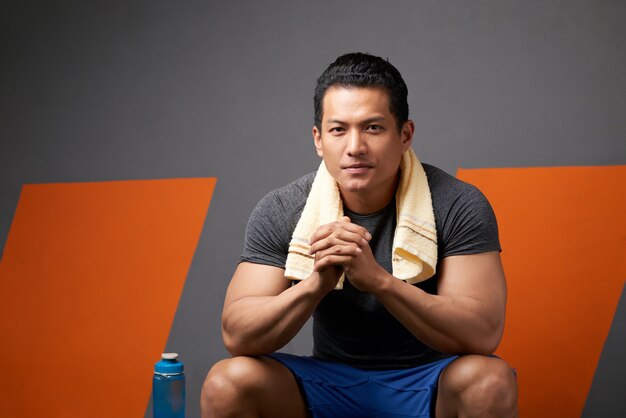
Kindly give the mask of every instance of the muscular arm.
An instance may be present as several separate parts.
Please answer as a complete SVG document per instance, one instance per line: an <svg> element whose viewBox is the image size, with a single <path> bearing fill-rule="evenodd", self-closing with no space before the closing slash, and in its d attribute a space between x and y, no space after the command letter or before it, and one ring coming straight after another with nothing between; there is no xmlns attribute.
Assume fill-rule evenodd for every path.
<svg viewBox="0 0 626 418"><path fill-rule="evenodd" d="M506 298L506 285L498 252L446 257L439 263L439 274L438 295L433 295L397 279L388 273L376 262L368 245L363 245L362 241L354 240L353 244L361 246L362 251L340 263L345 270L352 284L360 290L374 294L385 306L410 332L427 345L442 352L461 354L491 354L496 348L502 336ZM316 267L322 268L331 265L337 265L338 261L333 259L334 246L341 240L352 241L351 235L344 232L346 220L320 229L313 239L312 253L316 254Z"/></svg>
<svg viewBox="0 0 626 418"><path fill-rule="evenodd" d="M335 264L315 270L310 277L292 286L291 281L285 278L283 269L271 266L246 262L239 263L227 291L222 317L222 332L225 346L232 355L259 355L273 352L282 347L294 337L311 315L322 298L335 287L342 272L341 264L346 262L352 257L361 252L360 246L350 241L356 241L363 245L370 238L368 232L355 225L347 225L351 240L342 240L335 245L329 255ZM353 231L361 232L361 236Z"/></svg>
<svg viewBox="0 0 626 418"><path fill-rule="evenodd" d="M232 355L257 355L270 353L282 347L294 337L310 316L318 302L334 285L327 285L317 272L310 279L292 286L290 281L284 277L284 270L276 267L244 262L237 267L227 291L222 317L222 330L225 346Z"/></svg>
<svg viewBox="0 0 626 418"><path fill-rule="evenodd" d="M442 352L458 354L491 354L497 348L503 333L506 297L506 285L498 251L478 254L446 257L440 262L438 294L432 295L393 277L383 270L384 275L378 287L371 290L393 315L409 329L415 336L428 345Z"/></svg>

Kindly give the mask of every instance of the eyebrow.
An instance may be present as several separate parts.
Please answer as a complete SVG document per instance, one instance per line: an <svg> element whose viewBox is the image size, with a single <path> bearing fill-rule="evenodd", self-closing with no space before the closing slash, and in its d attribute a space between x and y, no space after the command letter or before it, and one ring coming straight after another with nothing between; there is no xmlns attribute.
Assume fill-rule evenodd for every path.
<svg viewBox="0 0 626 418"><path fill-rule="evenodd" d="M365 125L374 122L383 122L387 119L383 116L375 116L377 117L372 117L367 119L363 121L362 122L361 124ZM338 123L339 124L345 124L345 122L339 119L330 119L326 121L326 124Z"/></svg>

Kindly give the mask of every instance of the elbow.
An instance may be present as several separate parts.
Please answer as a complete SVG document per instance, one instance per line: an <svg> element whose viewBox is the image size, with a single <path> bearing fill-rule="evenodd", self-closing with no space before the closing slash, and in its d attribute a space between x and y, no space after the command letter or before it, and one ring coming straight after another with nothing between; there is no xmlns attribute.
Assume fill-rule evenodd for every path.
<svg viewBox="0 0 626 418"><path fill-rule="evenodd" d="M243 354L240 352L242 351L240 345L235 340L235 339L230 336L225 332L223 332L223 342L226 349L230 354L231 356L235 357Z"/></svg>
<svg viewBox="0 0 626 418"><path fill-rule="evenodd" d="M264 348L262 344L258 343L258 337L248 336L243 335L240 333L233 333L223 329L222 334L223 342L226 349L232 357L241 356L256 356L266 354L271 351Z"/></svg>
<svg viewBox="0 0 626 418"><path fill-rule="evenodd" d="M246 345L241 337L235 334L229 332L224 328L222 328L222 337L224 345L226 349L233 357L245 355L251 355L246 349Z"/></svg>
<svg viewBox="0 0 626 418"><path fill-rule="evenodd" d="M476 354L486 356L492 355L498 347L501 341L503 333L503 327L499 326L493 328L486 332L480 337L470 339L464 348L465 354Z"/></svg>
<svg viewBox="0 0 626 418"><path fill-rule="evenodd" d="M222 322L222 328L221 326L223 344L232 357L242 355L241 344L241 338L237 338L237 334L235 334L229 330L228 322L223 315Z"/></svg>
<svg viewBox="0 0 626 418"><path fill-rule="evenodd" d="M476 355L489 356L493 354L499 345L499 338L488 336L483 336L479 337L475 336L464 340L459 339L453 340L449 340L447 343L432 347L444 353L461 356L466 355Z"/></svg>
<svg viewBox="0 0 626 418"><path fill-rule="evenodd" d="M489 356L493 354L496 350L499 344L499 340L492 338L476 338L475 340L457 344L456 347L451 347L451 349L444 351L450 354L461 355L476 355Z"/></svg>
<svg viewBox="0 0 626 418"><path fill-rule="evenodd" d="M477 341L472 348L470 354L476 354L486 356L490 356L495 352L499 345L500 339L496 338L486 338L481 341Z"/></svg>
<svg viewBox="0 0 626 418"><path fill-rule="evenodd" d="M501 341L503 334L503 321L494 321L488 324L484 323L482 327L477 327L471 332L459 337L448 352L451 354L464 355L474 354L477 355L490 356L496 351Z"/></svg>
<svg viewBox="0 0 626 418"><path fill-rule="evenodd" d="M241 331L237 331L236 323L227 315L223 314L222 319L221 328L223 344L230 355L234 357L238 356L245 355L245 343L244 343Z"/></svg>
<svg viewBox="0 0 626 418"><path fill-rule="evenodd" d="M477 350L476 354L487 355L491 355L495 352L499 345L503 336L504 328L504 315L499 315L491 318L491 320L485 323L483 338L477 339L475 349Z"/></svg>

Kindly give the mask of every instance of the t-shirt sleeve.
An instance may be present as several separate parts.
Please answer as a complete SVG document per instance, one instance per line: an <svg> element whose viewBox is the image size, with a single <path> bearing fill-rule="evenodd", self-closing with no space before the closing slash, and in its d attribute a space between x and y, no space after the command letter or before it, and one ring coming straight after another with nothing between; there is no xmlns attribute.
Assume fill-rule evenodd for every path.
<svg viewBox="0 0 626 418"><path fill-rule="evenodd" d="M493 210L487 199L480 190L469 184L463 183L463 192L457 195L454 201L450 203L443 226L440 247L440 257L473 254L491 251L501 251L498 233L497 221Z"/></svg>
<svg viewBox="0 0 626 418"><path fill-rule="evenodd" d="M286 260L288 247L291 237L290 222L288 214L286 214L280 198L274 193L270 193L263 198L256 206L249 219L246 228L244 242L243 252L240 258L239 262L250 262L284 268Z"/></svg>

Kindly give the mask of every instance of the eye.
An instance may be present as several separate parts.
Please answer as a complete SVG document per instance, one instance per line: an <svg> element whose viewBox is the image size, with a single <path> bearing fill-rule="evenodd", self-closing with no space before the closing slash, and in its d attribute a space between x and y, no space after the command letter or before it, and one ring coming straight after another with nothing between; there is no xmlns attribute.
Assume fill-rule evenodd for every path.
<svg viewBox="0 0 626 418"><path fill-rule="evenodd" d="M344 128L340 126L336 126L329 129L329 132L334 135L338 135L344 132L345 132L345 130Z"/></svg>
<svg viewBox="0 0 626 418"><path fill-rule="evenodd" d="M383 131L384 129L385 128L381 125L373 124L368 126L367 125L366 131L373 133L378 133Z"/></svg>

